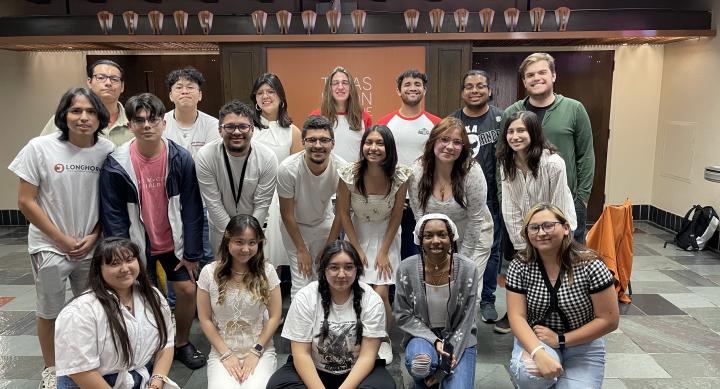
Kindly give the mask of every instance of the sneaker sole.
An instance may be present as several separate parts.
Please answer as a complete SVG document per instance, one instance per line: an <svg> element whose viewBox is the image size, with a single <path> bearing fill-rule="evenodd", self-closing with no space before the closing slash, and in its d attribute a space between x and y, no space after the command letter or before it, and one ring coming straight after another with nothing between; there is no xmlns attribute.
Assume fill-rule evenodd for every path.
<svg viewBox="0 0 720 389"><path fill-rule="evenodd" d="M502 334L507 334L512 332L513 331L509 328L493 327L494 332Z"/></svg>

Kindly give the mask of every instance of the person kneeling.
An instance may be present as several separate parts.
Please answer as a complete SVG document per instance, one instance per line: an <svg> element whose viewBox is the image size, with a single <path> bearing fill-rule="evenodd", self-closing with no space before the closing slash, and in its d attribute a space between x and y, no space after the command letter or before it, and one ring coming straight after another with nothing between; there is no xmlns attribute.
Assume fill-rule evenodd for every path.
<svg viewBox="0 0 720 389"><path fill-rule="evenodd" d="M395 388L394 380L385 368L385 361L377 358L380 340L386 336L385 325L385 312L382 299L370 286L359 281L363 271L363 266L358 254L349 242L336 240L325 247L320 260L318 273L319 279L300 289L292 302L284 324L282 336L290 340L292 353L285 364L270 378L267 389L312 388L368 388L391 389Z"/></svg>

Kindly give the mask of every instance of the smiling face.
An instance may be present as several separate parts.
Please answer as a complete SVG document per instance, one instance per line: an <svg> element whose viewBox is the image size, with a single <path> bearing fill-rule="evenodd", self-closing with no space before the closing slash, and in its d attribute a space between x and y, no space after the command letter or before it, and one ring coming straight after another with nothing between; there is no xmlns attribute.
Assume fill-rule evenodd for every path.
<svg viewBox="0 0 720 389"><path fill-rule="evenodd" d="M102 278L109 287L118 292L127 290L133 286L138 276L140 269L138 259L129 252L125 251L121 251L114 255L111 263L101 263L101 274Z"/></svg>
<svg viewBox="0 0 720 389"><path fill-rule="evenodd" d="M383 162L386 158L386 154L384 140L378 131L373 131L368 134L362 147L362 151L363 155L368 162L369 163L374 163L379 164Z"/></svg>
<svg viewBox="0 0 720 389"><path fill-rule="evenodd" d="M325 269L325 275L331 290L335 292L345 292L351 289L357 275L357 268L352 258L348 254L342 251L331 257Z"/></svg>
<svg viewBox="0 0 720 389"><path fill-rule="evenodd" d="M334 141L331 137L330 132L324 129L307 129L303 142L307 159L316 164L320 165L324 163L330 155L331 152L334 146Z"/></svg>
<svg viewBox="0 0 720 389"><path fill-rule="evenodd" d="M86 96L79 95L73 98L71 106L67 110L68 137L71 142L79 141L81 139L92 138L99 125L98 113L90 101Z"/></svg>
<svg viewBox="0 0 720 389"><path fill-rule="evenodd" d="M451 240L447 225L444 220L438 219L433 219L426 222L421 232L422 243L422 247L424 254L436 258L440 258L450 252L451 248Z"/></svg>
<svg viewBox="0 0 720 389"><path fill-rule="evenodd" d="M258 89L255 95L255 102L261 110L264 115L274 116L278 113L281 102L281 100L276 91L270 85L266 84L262 84Z"/></svg>
<svg viewBox="0 0 720 389"><path fill-rule="evenodd" d="M529 96L542 97L547 96L553 93L553 85L557 75L551 71L550 66L547 60L539 60L527 66L522 76L524 85Z"/></svg>
<svg viewBox="0 0 720 389"><path fill-rule="evenodd" d="M345 73L338 71L332 77L330 83L333 100L334 100L336 105L345 106L350 95L350 81Z"/></svg>
<svg viewBox="0 0 720 389"><path fill-rule="evenodd" d="M439 161L453 163L458 159L464 147L464 143L462 135L462 130L458 128L450 128L439 136L436 141L434 147L435 158Z"/></svg>
<svg viewBox="0 0 720 389"><path fill-rule="evenodd" d="M176 83L171 86L169 97L176 107L197 109L198 104L202 98L202 92L198 84L195 82L185 78L180 78Z"/></svg>
<svg viewBox="0 0 720 389"><path fill-rule="evenodd" d="M252 120L245 116L233 113L229 113L223 117L219 131L226 149L231 155L238 156L244 155L250 144L254 129L253 126ZM232 126L239 126L248 130L244 132L240 129L228 129Z"/></svg>
<svg viewBox="0 0 720 389"><path fill-rule="evenodd" d="M258 253L259 241L255 232L256 231L249 227L242 231L241 233L230 238L228 245L228 250L233 261L234 261L246 264Z"/></svg>
<svg viewBox="0 0 720 389"><path fill-rule="evenodd" d="M527 151L531 143L531 139L530 134L521 117L520 119L515 120L509 124L506 134L507 141L510 147L513 151L524 155Z"/></svg>
<svg viewBox="0 0 720 389"><path fill-rule="evenodd" d="M463 85L462 98L466 106L477 109L484 107L488 102L492 92L488 87L488 81L484 75L471 75L466 77Z"/></svg>
<svg viewBox="0 0 720 389"><path fill-rule="evenodd" d="M421 103L426 93L426 89L421 78L406 77L401 82L398 94L404 104L411 107L415 107Z"/></svg>
<svg viewBox="0 0 720 389"><path fill-rule="evenodd" d="M569 224L560 222L554 213L546 209L537 212L531 217L526 227L527 234L531 245L541 253L550 253L554 254L559 251L565 236L569 236L570 230Z"/></svg>

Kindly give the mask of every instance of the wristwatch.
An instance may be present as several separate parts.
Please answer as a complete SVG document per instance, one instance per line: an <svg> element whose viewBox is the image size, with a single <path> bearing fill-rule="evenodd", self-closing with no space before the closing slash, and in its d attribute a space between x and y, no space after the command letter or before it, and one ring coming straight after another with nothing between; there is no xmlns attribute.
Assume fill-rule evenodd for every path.
<svg viewBox="0 0 720 389"><path fill-rule="evenodd" d="M264 348L262 344L256 343L252 348L260 354L262 354L264 352Z"/></svg>
<svg viewBox="0 0 720 389"><path fill-rule="evenodd" d="M560 351L564 351L565 349L565 345L566 343L564 334L558 334L558 339L559 349Z"/></svg>

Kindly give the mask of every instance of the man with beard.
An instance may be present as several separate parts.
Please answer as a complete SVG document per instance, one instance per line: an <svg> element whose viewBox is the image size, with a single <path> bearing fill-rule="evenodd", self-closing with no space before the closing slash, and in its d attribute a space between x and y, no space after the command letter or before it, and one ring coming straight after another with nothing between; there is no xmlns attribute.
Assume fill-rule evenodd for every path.
<svg viewBox="0 0 720 389"><path fill-rule="evenodd" d="M302 140L305 150L290 156L280 163L277 173L277 190L279 197L281 217L283 221L281 228L284 243L289 256L292 284L291 293L293 297L302 287L317 279L316 268L318 257L327 243L337 239L341 223L334 216L331 199L335 195L339 180L338 169L346 165L345 161L333 154L334 140L333 126L328 119L322 116L310 116L305 121L302 131Z"/></svg>
<svg viewBox="0 0 720 389"><path fill-rule="evenodd" d="M398 162L410 167L416 159L421 155L431 130L442 119L425 111L421 103L427 91L428 77L416 69L403 71L397 78L397 92L401 100L401 108L382 117L377 124L386 125L393 133L397 147ZM415 217L410 207L406 205L401 222L401 255L403 259L418 253L418 247L414 245L412 232L415 225Z"/></svg>
<svg viewBox="0 0 720 389"><path fill-rule="evenodd" d="M232 217L239 214L251 214L262 224L265 222L276 185L277 159L274 152L266 146L259 143L251 143L254 130L253 119L253 108L239 101L233 101L224 105L219 112L219 132L222 138L211 141L201 148L195 156L197 175L203 200L208 210L209 240L213 253L217 252L226 227Z"/></svg>
<svg viewBox="0 0 720 389"><path fill-rule="evenodd" d="M488 184L487 204L491 214L494 228L492 249L483 276L483 288L481 296L480 311L483 321L491 323L498 319L498 315L495 306L495 292L500 261L500 244L503 224L500 218L501 213L497 193L495 176L496 168L495 146L500 132L500 123L503 110L489 104L492 97L492 90L489 84L489 76L484 70L470 70L465 74L461 86L461 96L466 106L449 115L461 120L465 126L471 145L473 156L482 168L485 179Z"/></svg>
<svg viewBox="0 0 720 389"><path fill-rule="evenodd" d="M100 136L105 137L118 146L133 138L133 134L128 127L128 122L122 104L118 101L120 96L124 90L124 71L118 64L113 61L105 59L101 59L93 63L87 67L87 87L100 98L110 115L110 119L107 126L101 130ZM60 131L60 129L55 125L54 116L52 116L40 134L45 135Z"/></svg>
<svg viewBox="0 0 720 389"><path fill-rule="evenodd" d="M591 124L586 110L579 101L554 93L553 88L556 77L554 57L546 53L532 53L519 66L519 72L528 95L525 99L516 102L506 109L503 115L503 122L516 111L525 110L534 112L542 122L543 133L556 148L564 160L566 167L567 183L574 197L577 221L577 229L574 233L575 241L585 243L587 205L593 185L595 162Z"/></svg>

